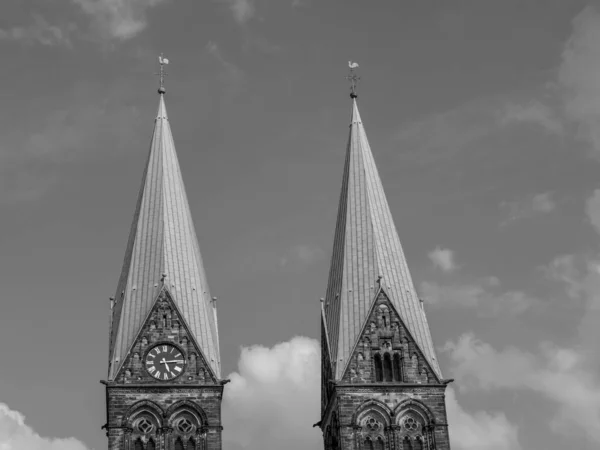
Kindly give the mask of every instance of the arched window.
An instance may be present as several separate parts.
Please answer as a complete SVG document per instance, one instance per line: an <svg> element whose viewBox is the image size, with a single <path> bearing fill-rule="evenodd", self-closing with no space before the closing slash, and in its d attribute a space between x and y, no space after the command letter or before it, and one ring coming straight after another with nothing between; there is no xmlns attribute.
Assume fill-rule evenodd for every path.
<svg viewBox="0 0 600 450"><path fill-rule="evenodd" d="M175 442L174 450L185 450L183 443L181 439L182 438L177 438L177 439Z"/></svg>
<svg viewBox="0 0 600 450"><path fill-rule="evenodd" d="M196 450L196 446L195 442L193 438L190 438L187 444L186 450Z"/></svg>
<svg viewBox="0 0 600 450"><path fill-rule="evenodd" d="M147 445L147 450L156 450L156 446L155 445L154 440L150 439Z"/></svg>
<svg viewBox="0 0 600 450"><path fill-rule="evenodd" d="M374 445L374 450L384 450L385 448L383 439L380 437L378 437L375 442Z"/></svg>
<svg viewBox="0 0 600 450"><path fill-rule="evenodd" d="M375 380L378 382L383 381L383 370L381 356L377 353L374 358L375 372Z"/></svg>
<svg viewBox="0 0 600 450"><path fill-rule="evenodd" d="M391 358L389 353L385 353L383 361L384 381L389 382L393 381L392 374L392 365Z"/></svg>
<svg viewBox="0 0 600 450"><path fill-rule="evenodd" d="M403 444L403 450L413 450L412 442L408 436L407 435L404 439Z"/></svg>
<svg viewBox="0 0 600 450"><path fill-rule="evenodd" d="M135 442L134 446L134 450L144 450L144 448L142 440L139 437Z"/></svg>
<svg viewBox="0 0 600 450"><path fill-rule="evenodd" d="M396 353L393 358L393 362L394 376L395 381L402 382L404 377L403 378L402 362L399 354L397 353Z"/></svg>
<svg viewBox="0 0 600 450"><path fill-rule="evenodd" d="M364 442L364 449L367 450L374 450L374 448L372 440L369 438L367 438Z"/></svg>
<svg viewBox="0 0 600 450"><path fill-rule="evenodd" d="M423 450L423 442L421 436L418 436L414 442L413 446L413 450Z"/></svg>

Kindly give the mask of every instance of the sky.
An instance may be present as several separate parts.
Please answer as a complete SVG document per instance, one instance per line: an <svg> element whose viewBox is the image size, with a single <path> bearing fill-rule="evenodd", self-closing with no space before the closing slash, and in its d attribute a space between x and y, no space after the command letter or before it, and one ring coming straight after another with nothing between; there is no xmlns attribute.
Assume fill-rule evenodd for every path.
<svg viewBox="0 0 600 450"><path fill-rule="evenodd" d="M349 59L360 63L359 107L413 277L424 304L444 377L456 379L446 391L452 450L595 449L600 446L600 100L600 2L573 0L438 1L278 0L3 0L0 21L0 51L4 59L0 97L0 284L3 293L0 320L0 447L7 450L40 449L92 450L106 448L104 386L108 362L109 299L117 283L157 108L157 55L169 57L166 103L212 294L218 297L222 373L229 379L223 404L224 449L255 450L285 445L289 450L322 448L320 433L311 425L319 420L319 298L325 294L351 108L346 78Z"/></svg>

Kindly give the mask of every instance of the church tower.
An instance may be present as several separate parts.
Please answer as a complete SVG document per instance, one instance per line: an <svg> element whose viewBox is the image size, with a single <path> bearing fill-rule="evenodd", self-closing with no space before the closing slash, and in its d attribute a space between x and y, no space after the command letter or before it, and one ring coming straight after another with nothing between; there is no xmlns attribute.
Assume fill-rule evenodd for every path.
<svg viewBox="0 0 600 450"><path fill-rule="evenodd" d="M357 106L355 63L351 63L351 83L352 114L327 291L322 303L322 390L321 426L325 450L450 450L445 403L445 389L450 380L444 380L438 363L424 309L415 289Z"/></svg>
<svg viewBox="0 0 600 450"><path fill-rule="evenodd" d="M108 379L106 385L108 450L221 450L221 402L225 380L221 380L216 303L211 297L165 106L164 69L168 61L160 57L159 105L148 157L137 202L116 295L111 301L111 310Z"/></svg>

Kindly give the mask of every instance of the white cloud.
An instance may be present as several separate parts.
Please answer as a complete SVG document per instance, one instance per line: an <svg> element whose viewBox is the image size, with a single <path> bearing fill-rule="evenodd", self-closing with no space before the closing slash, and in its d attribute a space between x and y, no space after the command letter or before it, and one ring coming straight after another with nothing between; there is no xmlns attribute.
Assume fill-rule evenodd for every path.
<svg viewBox="0 0 600 450"><path fill-rule="evenodd" d="M563 125L560 119L556 115L554 110L547 105L537 100L533 100L528 103L522 104L514 103L510 103L506 105L500 117L500 124L507 125L517 123L524 123L537 124L550 133L557 134L562 134L563 130Z"/></svg>
<svg viewBox="0 0 600 450"><path fill-rule="evenodd" d="M586 213L591 223L598 233L600 233L600 189L596 189L593 194L586 202Z"/></svg>
<svg viewBox="0 0 600 450"><path fill-rule="evenodd" d="M600 421L600 385L586 365L586 355L573 349L561 348L547 342L541 344L538 352L534 354L511 348L500 351L495 350L492 346L477 339L471 334L465 334L455 343L447 343L444 349L449 355L454 365L452 372L454 376L461 380L461 389L477 389L481 390L502 389L522 389L535 392L554 402L556 407L550 426L554 431L567 435L583 435L593 442L600 443L600 429L596 426Z"/></svg>
<svg viewBox="0 0 600 450"><path fill-rule="evenodd" d="M503 413L489 413L485 411L480 411L470 414L458 404L454 390L449 387L446 392L446 402L450 436L453 449L460 450L518 450L522 448L518 441L517 426L510 423Z"/></svg>
<svg viewBox="0 0 600 450"><path fill-rule="evenodd" d="M579 136L589 141L596 152L600 152L600 79L597 75L600 71L600 15L594 7L588 6L581 11L573 21L573 32L566 44L562 56L562 60L559 70L558 81L564 92L565 110L566 115L578 125Z"/></svg>
<svg viewBox="0 0 600 450"><path fill-rule="evenodd" d="M9 28L0 29L0 40L7 40L23 42L29 44L36 43L48 46L62 46L71 47L70 33L75 30L75 25L71 24L67 26L59 26L49 24L46 19L39 15L33 15L34 22L27 26L17 26Z"/></svg>
<svg viewBox="0 0 600 450"><path fill-rule="evenodd" d="M440 268L443 272L450 272L456 269L457 267L454 260L454 254L452 250L448 249L444 249L437 247L428 254L429 257L435 266Z"/></svg>
<svg viewBox="0 0 600 450"><path fill-rule="evenodd" d="M325 252L319 247L312 245L301 244L291 247L287 254L280 259L280 266L286 266L290 264L303 265L301 266L309 265L319 260L325 256Z"/></svg>
<svg viewBox="0 0 600 450"><path fill-rule="evenodd" d="M87 448L83 443L74 438L67 438L63 439L42 437L26 424L24 416L20 413L10 409L5 403L0 403L0 450L86 450Z"/></svg>
<svg viewBox="0 0 600 450"><path fill-rule="evenodd" d="M289 450L303 450L307 448L318 448L322 443L322 436L320 430L311 426L320 419L320 345L318 341L303 337L295 337L289 341L278 344L271 348L256 346L242 348L242 352L238 365L238 371L229 375L231 382L226 386L223 403L224 448L250 450L262 450L266 448L285 448Z"/></svg>
<svg viewBox="0 0 600 450"><path fill-rule="evenodd" d="M318 341L304 337L295 337L289 341L278 344L271 348L256 346L243 348L237 371L229 375L231 382L226 387L223 400L224 446L233 450L258 450L283 447L289 450L303 450L309 448L318 448L322 446L322 435L319 429L311 427L320 418L320 345ZM504 414L479 411L472 414L466 411L458 404L453 389L448 389L446 399L452 446L458 450L520 450L516 426L509 423Z"/></svg>
<svg viewBox="0 0 600 450"><path fill-rule="evenodd" d="M420 288L421 294L427 304L442 308L451 308L460 307L473 309L479 316L490 317L501 315L516 315L541 305L541 301L521 291L509 291L498 293L491 292L501 284L496 277L488 277L479 279L470 283L452 283L440 284L433 282L422 282Z"/></svg>
<svg viewBox="0 0 600 450"><path fill-rule="evenodd" d="M507 202L509 201L501 202L500 207L504 209L508 210L508 218L500 224L503 226L509 224L521 219L531 218L537 215L550 213L556 209L556 203L552 196L551 191L542 193L531 195L519 200Z"/></svg>
<svg viewBox="0 0 600 450"><path fill-rule="evenodd" d="M168 0L70 0L81 7L82 11L91 17L97 32L104 38L112 38L124 40L134 37L144 29L147 24L146 11L149 9L167 1Z"/></svg>
<svg viewBox="0 0 600 450"><path fill-rule="evenodd" d="M253 18L256 14L256 8L254 0L216 0L217 2L227 4L236 22L243 24L247 22Z"/></svg>

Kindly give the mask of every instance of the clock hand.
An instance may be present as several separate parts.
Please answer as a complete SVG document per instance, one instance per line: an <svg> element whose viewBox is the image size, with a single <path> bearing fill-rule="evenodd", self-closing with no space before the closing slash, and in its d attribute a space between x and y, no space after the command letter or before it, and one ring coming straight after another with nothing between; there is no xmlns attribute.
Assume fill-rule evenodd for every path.
<svg viewBox="0 0 600 450"><path fill-rule="evenodd" d="M169 373L170 371L170 369L166 360L165 359L164 357L160 362L160 363L165 365L166 367L166 369Z"/></svg>
<svg viewBox="0 0 600 450"><path fill-rule="evenodd" d="M162 363L178 363L183 364L184 361L182 360L176 360L164 361L164 360L160 362Z"/></svg>

